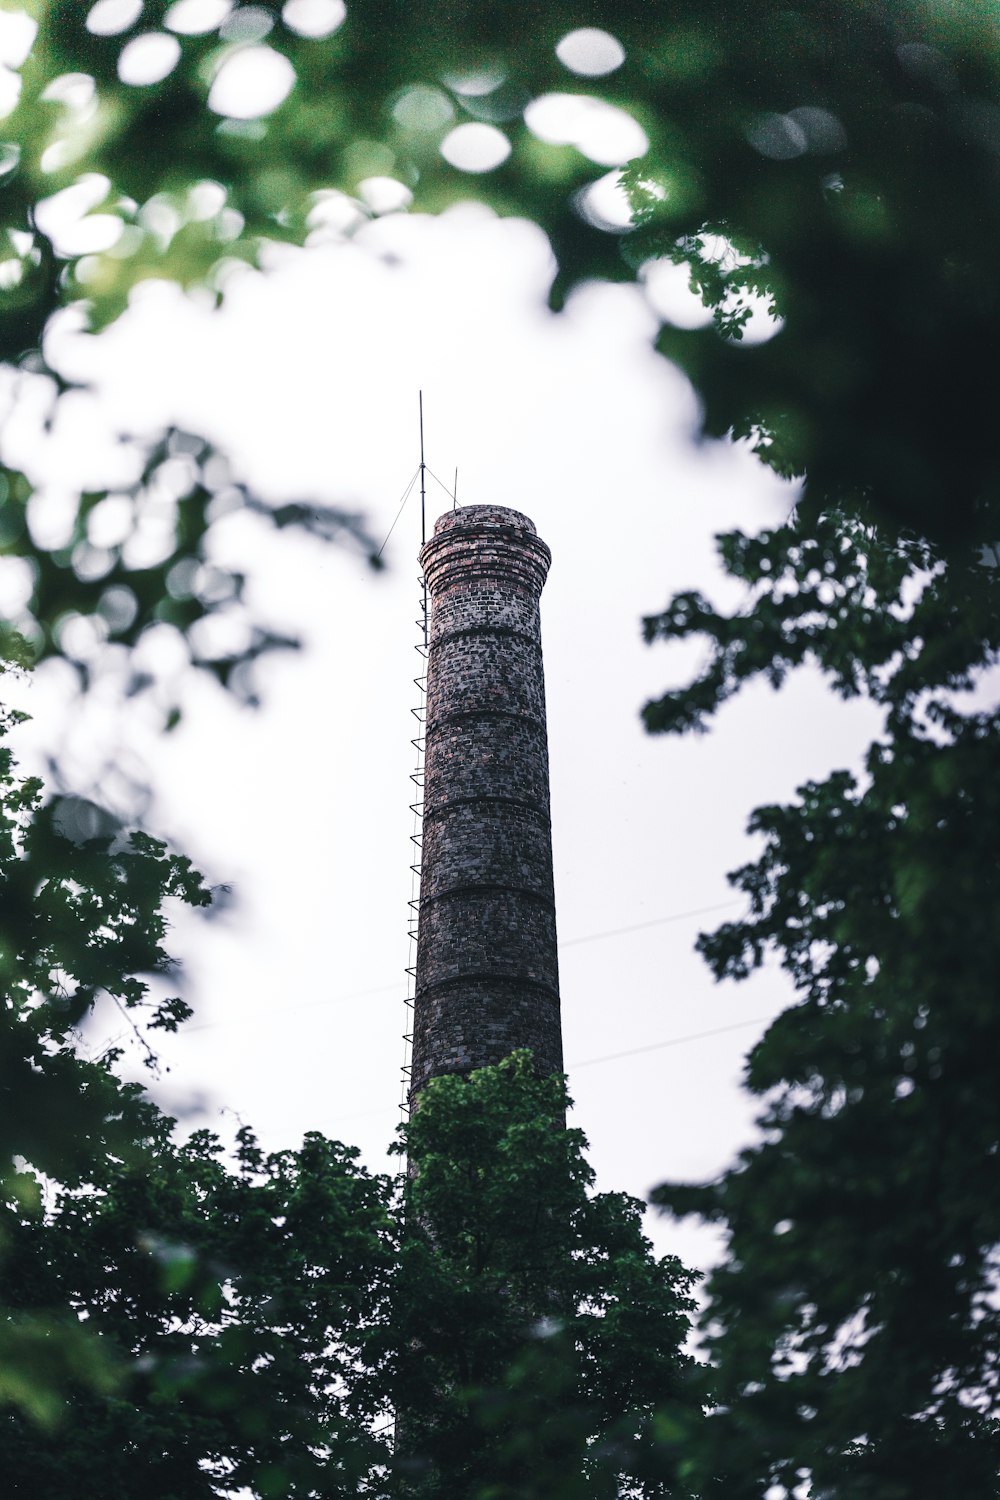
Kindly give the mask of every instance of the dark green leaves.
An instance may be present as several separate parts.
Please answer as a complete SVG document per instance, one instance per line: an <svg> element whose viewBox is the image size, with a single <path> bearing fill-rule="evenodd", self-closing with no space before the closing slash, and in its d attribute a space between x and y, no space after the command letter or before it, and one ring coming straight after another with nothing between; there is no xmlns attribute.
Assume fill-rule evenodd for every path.
<svg viewBox="0 0 1000 1500"><path fill-rule="evenodd" d="M999 1043L995 978L1000 969L1000 868L996 845L998 716L986 687L998 653L997 571L988 545L938 545L836 512L814 518L807 511L774 532L719 538L724 565L751 592L745 611L727 616L695 596L679 596L645 625L649 640L704 635L710 643L709 664L696 681L645 709L651 729L700 728L742 684L762 674L775 685L804 661L818 665L842 696L865 695L884 709L884 726L858 775L842 769L801 787L791 805L757 808L748 827L764 841L760 856L730 877L747 898L747 915L698 941L717 978L742 980L772 955L788 973L798 996L749 1056L746 1083L761 1099L760 1138L715 1185L664 1185L656 1200L679 1213L700 1213L726 1226L729 1253L709 1280L704 1325L715 1365L716 1411L697 1463L700 1481L738 1497L762 1496L775 1483L792 1491L805 1473L819 1495L896 1500L947 1483L987 1496L998 1492L996 1261L1000 1117L991 1061Z"/></svg>
<svg viewBox="0 0 1000 1500"><path fill-rule="evenodd" d="M687 1358L683 1353L692 1276L673 1258L656 1261L641 1231L641 1205L621 1194L588 1195L593 1174L582 1155L582 1133L563 1127L567 1098L562 1080L535 1077L528 1054L516 1054L500 1066L431 1082L405 1132L409 1158L406 1228L393 1306L387 1389L401 1417L401 1479L415 1496L461 1495L486 1500L554 1496L571 1500L629 1492L648 1496L687 1493L680 1481L683 1457L665 1432L671 1420L685 1427L699 1418Z"/></svg>

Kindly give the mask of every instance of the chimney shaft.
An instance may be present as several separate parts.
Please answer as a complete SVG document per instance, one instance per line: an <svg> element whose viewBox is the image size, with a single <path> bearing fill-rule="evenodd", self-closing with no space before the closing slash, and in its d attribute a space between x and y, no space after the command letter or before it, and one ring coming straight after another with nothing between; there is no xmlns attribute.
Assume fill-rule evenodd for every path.
<svg viewBox="0 0 1000 1500"><path fill-rule="evenodd" d="M411 1085L412 1096L432 1077L496 1063L519 1047L531 1048L541 1073L562 1070L544 688L538 604L551 556L528 517L506 507L478 505L443 514L420 555L431 600L427 693L423 835Z"/></svg>

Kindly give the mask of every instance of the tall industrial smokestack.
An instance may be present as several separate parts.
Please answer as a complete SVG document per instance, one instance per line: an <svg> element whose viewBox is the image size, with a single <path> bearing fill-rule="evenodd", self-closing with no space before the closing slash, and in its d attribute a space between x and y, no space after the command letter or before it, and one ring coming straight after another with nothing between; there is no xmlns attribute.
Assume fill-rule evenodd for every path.
<svg viewBox="0 0 1000 1500"><path fill-rule="evenodd" d="M562 1071L562 1058L552 866L547 739L538 601L552 556L527 517L506 507L478 504L444 514L419 555L431 601L427 693L423 830L411 1085L411 1098L434 1076L471 1070L500 1061L516 1048L531 1047L540 1073Z"/></svg>

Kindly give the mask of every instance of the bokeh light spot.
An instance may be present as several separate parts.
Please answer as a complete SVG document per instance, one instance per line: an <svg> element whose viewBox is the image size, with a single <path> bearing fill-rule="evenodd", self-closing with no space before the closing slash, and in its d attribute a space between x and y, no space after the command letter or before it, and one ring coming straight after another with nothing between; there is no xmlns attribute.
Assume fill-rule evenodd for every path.
<svg viewBox="0 0 1000 1500"><path fill-rule="evenodd" d="M119 34L128 29L139 19L143 9L142 0L99 0L88 12L85 24L87 30L96 35L106 36Z"/></svg>
<svg viewBox="0 0 1000 1500"><path fill-rule="evenodd" d="M200 35L216 30L226 19L232 8L232 0L178 0L168 8L163 22L170 30L187 35Z"/></svg>
<svg viewBox="0 0 1000 1500"><path fill-rule="evenodd" d="M620 67L625 60L626 54L624 47L612 34L598 28L585 27L577 29L564 36L555 49L559 61L569 70L581 76L596 77L608 74Z"/></svg>
<svg viewBox="0 0 1000 1500"><path fill-rule="evenodd" d="M494 170L511 154L511 144L507 136L495 126L477 122L470 122L458 126L447 135L440 145L441 154L448 163L460 170L472 173L482 173Z"/></svg>
<svg viewBox="0 0 1000 1500"><path fill-rule="evenodd" d="M0 62L11 68L20 68L28 57L38 30L38 23L23 11L14 11L2 10L0 14Z"/></svg>
<svg viewBox="0 0 1000 1500"><path fill-rule="evenodd" d="M751 314L742 331L742 338L734 344L738 348L751 348L770 341L783 329L785 320L770 311L770 300L764 297L753 297L751 301Z"/></svg>
<svg viewBox="0 0 1000 1500"><path fill-rule="evenodd" d="M177 38L162 32L149 32L135 38L126 44L118 58L117 75L123 83L135 86L148 86L158 83L167 77L180 59L181 49Z"/></svg>
<svg viewBox="0 0 1000 1500"><path fill-rule="evenodd" d="M114 234L110 234L110 226L98 226L94 240L88 238L93 232L81 228L87 222L85 215L106 200L111 181L102 174L88 172L67 188L38 201L35 211L35 223L52 243L58 254L68 256L88 253L107 248L121 233L121 222L116 215L95 215L94 220L113 219L116 227Z"/></svg>
<svg viewBox="0 0 1000 1500"><path fill-rule="evenodd" d="M75 576L82 582L93 582L105 577L114 565L114 555L105 549L96 548L86 541L80 541L73 549L71 560Z"/></svg>
<svg viewBox="0 0 1000 1500"><path fill-rule="evenodd" d="M531 102L532 96L518 79L501 79L493 88L485 90L478 87L480 80L471 80L477 85L471 93L468 88L457 87L452 90L457 96L464 113L481 122L501 127L511 121L520 121Z"/></svg>
<svg viewBox="0 0 1000 1500"><path fill-rule="evenodd" d="M96 93L96 83L91 75L79 71L60 75L47 85L41 95L42 99L61 103L72 109L78 110L85 108L94 100Z"/></svg>
<svg viewBox="0 0 1000 1500"><path fill-rule="evenodd" d="M535 136L550 144L575 146L583 154L600 165L615 166L644 155L650 145L645 131L626 111L593 96L553 93L534 99L524 113L525 123Z"/></svg>
<svg viewBox="0 0 1000 1500"><path fill-rule="evenodd" d="M203 180L193 184L187 193L186 217L194 221L204 221L212 219L224 209L227 199L227 189L220 183L209 180Z"/></svg>
<svg viewBox="0 0 1000 1500"><path fill-rule="evenodd" d="M266 46L251 46L234 52L225 59L214 80L208 96L209 108L215 113L239 120L256 119L277 109L289 95L296 81L295 71L290 61L283 55Z"/></svg>
<svg viewBox="0 0 1000 1500"><path fill-rule="evenodd" d="M938 87L950 91L954 86L954 77L952 65L938 49L923 43L905 43L896 48L896 54L903 68L913 76L923 81L929 82Z"/></svg>
<svg viewBox="0 0 1000 1500"><path fill-rule="evenodd" d="M608 233L624 233L632 227L632 213L628 197L621 185L619 171L611 171L587 186L575 195L574 206L582 218L593 227Z"/></svg>
<svg viewBox="0 0 1000 1500"><path fill-rule="evenodd" d="M464 97L476 98L490 93L499 88L506 80L506 73L497 68L486 68L471 74L445 74L443 80L448 88L453 92Z"/></svg>
<svg viewBox="0 0 1000 1500"><path fill-rule="evenodd" d="M53 822L58 834L77 845L93 839L111 837L121 825L109 811L86 799L74 796L61 796L54 799L54 811Z"/></svg>
<svg viewBox="0 0 1000 1500"><path fill-rule="evenodd" d="M106 548L116 546L125 540L133 526L135 509L133 500L125 494L112 493L97 503L87 518L87 538L94 546Z"/></svg>
<svg viewBox="0 0 1000 1500"><path fill-rule="evenodd" d="M193 597L195 586L195 580L201 566L196 558L186 557L179 560L169 570L166 577L166 586L168 594L175 599L187 599Z"/></svg>
<svg viewBox="0 0 1000 1500"><path fill-rule="evenodd" d="M442 128L454 117L454 108L443 91L419 84L407 90L396 102L392 110L394 120L405 129L417 132L432 132Z"/></svg>
<svg viewBox="0 0 1000 1500"><path fill-rule="evenodd" d="M107 624L101 616L83 616L74 610L61 616L55 625L55 635L61 651L72 661L87 662L94 658L107 638L108 630Z"/></svg>
<svg viewBox="0 0 1000 1500"><path fill-rule="evenodd" d="M686 263L676 263L668 259L657 259L648 262L642 267L641 278L647 299L658 316L675 327L689 330L704 327L712 322L713 314L690 285L691 267Z"/></svg>
<svg viewBox="0 0 1000 1500"><path fill-rule="evenodd" d="M830 111L814 106L801 106L783 114L769 114L761 117L747 133L748 142L760 154L774 160L791 160L808 152L822 154L842 151L847 145L847 135L841 122Z"/></svg>
<svg viewBox="0 0 1000 1500"><path fill-rule="evenodd" d="M5 117L11 113L17 105L20 97L22 82L20 74L0 64L0 118Z"/></svg>
<svg viewBox="0 0 1000 1500"><path fill-rule="evenodd" d="M804 132L809 151L820 154L836 152L845 149L847 145L847 135L840 121L830 111L814 106L802 106L790 111L786 117Z"/></svg>
<svg viewBox="0 0 1000 1500"><path fill-rule="evenodd" d="M274 17L263 6L241 6L225 19L220 27L220 36L226 41L248 45L260 40L270 32L274 25Z"/></svg>
<svg viewBox="0 0 1000 1500"><path fill-rule="evenodd" d="M64 231L60 238L60 249L63 254L74 256L94 254L108 250L118 241L123 229L122 221L114 214L86 215Z"/></svg>
<svg viewBox="0 0 1000 1500"><path fill-rule="evenodd" d="M5 556L0 558L0 606L8 619L17 617L30 603L34 590L36 574L26 558Z"/></svg>
<svg viewBox="0 0 1000 1500"><path fill-rule="evenodd" d="M747 132L747 138L752 147L760 154L773 160L789 160L804 154L808 149L808 137L802 125L787 115L772 113L761 118L754 127Z"/></svg>
<svg viewBox="0 0 1000 1500"><path fill-rule="evenodd" d="M358 193L363 202L377 215L399 211L405 208L412 202L413 194L404 184L393 178L386 176L374 176L362 180L358 185Z"/></svg>
<svg viewBox="0 0 1000 1500"><path fill-rule="evenodd" d="M127 630L133 624L138 612L138 603L132 590L125 585L115 584L104 590L98 602L97 610L113 634Z"/></svg>
<svg viewBox="0 0 1000 1500"><path fill-rule="evenodd" d="M343 0L287 0L282 12L282 19L289 28L301 36L313 39L320 39L333 34L346 18L347 10Z"/></svg>
<svg viewBox="0 0 1000 1500"><path fill-rule="evenodd" d="M357 229L365 219L356 200L347 194L336 190L319 190L312 195L312 205L307 216L307 223L310 232L305 243L311 245L339 239Z"/></svg>

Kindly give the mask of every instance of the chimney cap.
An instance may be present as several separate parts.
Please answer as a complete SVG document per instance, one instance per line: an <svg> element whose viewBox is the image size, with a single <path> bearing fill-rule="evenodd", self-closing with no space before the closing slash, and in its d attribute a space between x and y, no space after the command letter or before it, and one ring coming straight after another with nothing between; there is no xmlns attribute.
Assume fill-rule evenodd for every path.
<svg viewBox="0 0 1000 1500"><path fill-rule="evenodd" d="M537 535L536 527L529 517L512 508L490 504L464 506L442 513L434 525L434 537L448 531L479 530L498 527L523 531L533 536Z"/></svg>

